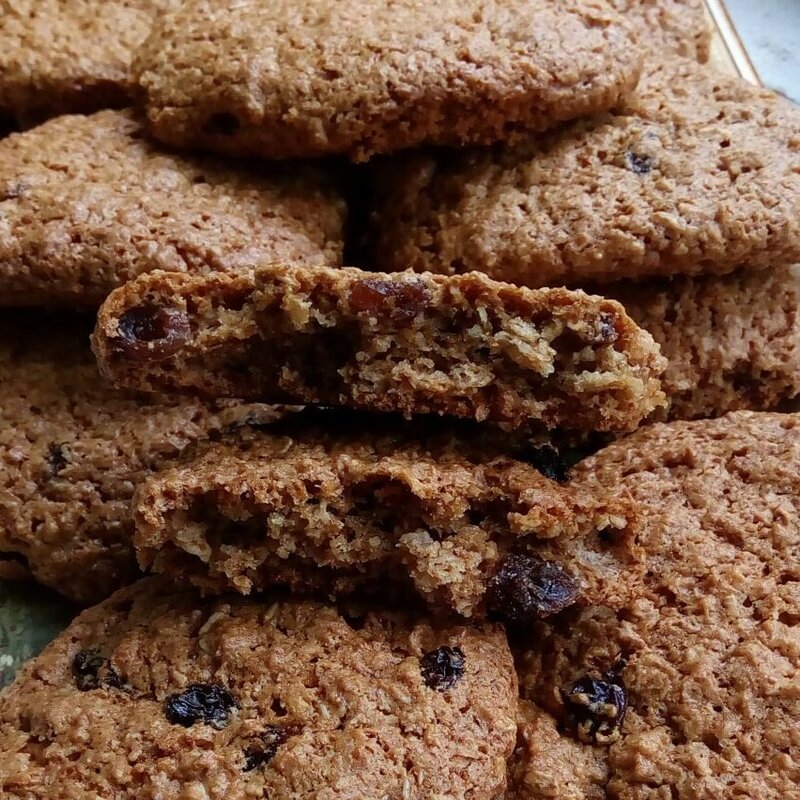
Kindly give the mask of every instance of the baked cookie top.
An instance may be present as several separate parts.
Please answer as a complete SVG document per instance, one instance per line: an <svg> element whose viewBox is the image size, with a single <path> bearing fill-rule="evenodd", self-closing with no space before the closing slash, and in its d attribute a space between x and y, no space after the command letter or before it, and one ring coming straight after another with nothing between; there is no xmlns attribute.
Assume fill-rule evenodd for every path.
<svg viewBox="0 0 800 800"><path fill-rule="evenodd" d="M557 613L576 603L618 605L631 596L641 575L641 555L630 523L636 512L620 497L571 489L568 466L552 446L541 445L509 457L487 439L480 443L446 434L425 434L412 425L393 433L362 421L360 430L344 429L333 414L315 430L299 415L265 433L222 442L142 483L134 496L135 544L141 565L212 592L234 590L245 594L281 583L301 593L314 589L330 594L393 588L400 595L409 585L434 608L521 625Z"/></svg>
<svg viewBox="0 0 800 800"><path fill-rule="evenodd" d="M279 158L344 153L357 160L421 144L459 145L497 141L523 129L542 130L562 121L609 108L636 85L641 59L639 48L619 15L603 0L443 0L432 4L418 0L377 0L347 1L283 0L221 4L208 0L190 0L174 13L162 17L139 52L133 66L142 89L151 130L160 139L176 146L196 146L229 154Z"/></svg>
<svg viewBox="0 0 800 800"><path fill-rule="evenodd" d="M391 274L278 263L260 266L247 273L195 275L161 272L145 275L114 292L101 307L93 343L101 368L117 385L148 391L176 390L214 397L239 397L271 402L344 406L410 415L434 413L483 421L510 428L533 425L588 430L629 430L663 401L658 378L665 364L650 336L632 324L618 303L561 288L535 291L495 282L478 273L461 276Z"/></svg>
<svg viewBox="0 0 800 800"><path fill-rule="evenodd" d="M770 410L800 394L800 320L796 311L800 305L800 267L794 265L755 272L744 270L727 276L697 276L610 285L606 294L620 301L634 320L654 336L668 362L661 384L669 401L669 417L677 419L715 417L739 409Z"/></svg>
<svg viewBox="0 0 800 800"><path fill-rule="evenodd" d="M634 29L639 43L648 50L647 60L657 61L672 53L705 63L710 56L711 30L707 18L704 0L612 0L612 4Z"/></svg>
<svg viewBox="0 0 800 800"><path fill-rule="evenodd" d="M95 308L112 289L143 272L158 268L179 271L237 270L257 259L288 259L335 265L341 261L345 208L332 176L324 168L300 166L245 170L216 160L186 158L162 151L144 139L140 125L127 111L105 111L89 116L65 116L0 141L0 303Z"/></svg>
<svg viewBox="0 0 800 800"><path fill-rule="evenodd" d="M246 602L231 597L202 601L194 592L177 593L164 583L148 578L83 614L38 657L26 665L0 699L0 791L9 799L98 797L233 800L255 797L345 800L369 797L439 798L462 797L491 800L504 793L507 761L514 743L517 682L503 629L440 624L372 610L356 615L317 603L267 597Z"/></svg>
<svg viewBox="0 0 800 800"><path fill-rule="evenodd" d="M131 541L130 501L135 486L144 476L180 453L187 445L246 421L267 421L278 415L268 407L237 402L203 403L191 398L148 398L112 389L101 379L88 344L92 320L30 312L5 311L0 322L0 560L21 559L36 579L80 603L97 601L134 578L137 572Z"/></svg>
<svg viewBox="0 0 800 800"><path fill-rule="evenodd" d="M388 269L411 269L448 273L481 270L495 278L527 286L574 285L677 274L726 273L738 268L758 269L800 260L800 109L773 92L705 69L692 62L676 59L649 66L635 94L613 112L577 122L554 133L529 139L524 145L433 155L417 155L387 163L376 172L375 262Z"/></svg>
<svg viewBox="0 0 800 800"><path fill-rule="evenodd" d="M735 412L717 420L651 425L580 463L573 472L576 485L611 486L630 493L643 516L640 537L648 568L640 596L618 612L597 606L531 632L527 653L519 659L522 694L561 722L563 735L580 742L591 755L575 757L573 744L543 751L534 743L527 748L527 798L549 797L543 773L562 786L578 779L581 785L568 796L629 800L661 797L776 798L793 796L800 781L800 651L798 637L800 614L800 502L796 483L800 458L800 415Z"/></svg>
<svg viewBox="0 0 800 800"><path fill-rule="evenodd" d="M181 0L7 0L0 5L0 113L17 118L23 124L33 124L48 117L73 112L90 112L103 108L128 105L133 91L129 70L134 50L145 40L158 13L179 7Z"/></svg>

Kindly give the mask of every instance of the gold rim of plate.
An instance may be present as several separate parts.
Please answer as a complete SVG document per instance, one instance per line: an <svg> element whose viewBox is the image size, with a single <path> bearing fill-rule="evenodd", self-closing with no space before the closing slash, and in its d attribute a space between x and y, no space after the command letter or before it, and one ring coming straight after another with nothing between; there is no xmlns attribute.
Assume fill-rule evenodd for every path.
<svg viewBox="0 0 800 800"><path fill-rule="evenodd" d="M712 35L711 54L709 63L721 71L736 75L754 84L761 85L762 82L736 28L725 4L724 0L705 0L706 9L712 29Z"/></svg>

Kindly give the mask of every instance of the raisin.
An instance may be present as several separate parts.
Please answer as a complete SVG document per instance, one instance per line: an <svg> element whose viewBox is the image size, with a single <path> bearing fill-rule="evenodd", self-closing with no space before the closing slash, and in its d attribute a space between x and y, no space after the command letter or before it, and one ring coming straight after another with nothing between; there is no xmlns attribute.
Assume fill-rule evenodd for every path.
<svg viewBox="0 0 800 800"><path fill-rule="evenodd" d="M47 461L52 475L55 476L69 463L65 453L63 444L54 443L49 446L47 454Z"/></svg>
<svg viewBox="0 0 800 800"><path fill-rule="evenodd" d="M612 343L617 340L618 334L614 318L609 312L602 312L599 316L598 330L596 340L597 343Z"/></svg>
<svg viewBox="0 0 800 800"><path fill-rule="evenodd" d="M276 755L278 748L286 742L297 731L289 726L267 725L265 730L257 737L257 742L245 749L244 753L245 759L243 771L247 772L266 764Z"/></svg>
<svg viewBox="0 0 800 800"><path fill-rule="evenodd" d="M204 722L219 730L225 727L230 722L230 710L238 707L235 700L229 691L220 685L212 684L192 684L183 691L169 696L165 699L164 708L165 714L169 722L189 727L197 722Z"/></svg>
<svg viewBox="0 0 800 800"><path fill-rule="evenodd" d="M122 682L116 672L109 664L108 659L95 649L85 649L78 652L73 659L72 670L77 688L81 691L88 691L100 688L104 685L115 688L122 688Z"/></svg>
<svg viewBox="0 0 800 800"><path fill-rule="evenodd" d="M422 676L426 686L437 691L443 692L453 687L463 676L465 669L465 657L463 651L457 647L453 648L446 646L442 646L426 653L420 659L420 667Z"/></svg>
<svg viewBox="0 0 800 800"><path fill-rule="evenodd" d="M580 741L591 744L609 744L619 739L628 704L627 692L621 677L624 662L620 662L597 678L586 675L579 679L562 695L567 708L567 724L574 728Z"/></svg>
<svg viewBox="0 0 800 800"><path fill-rule="evenodd" d="M408 319L413 318L428 306L431 296L422 281L414 279L390 280L376 278L358 281L352 286L349 296L349 304L352 311L376 316L387 315Z"/></svg>
<svg viewBox="0 0 800 800"><path fill-rule="evenodd" d="M503 559L497 571L487 584L486 599L488 612L496 619L511 623L522 623L547 617L573 604L578 597L578 584L561 566L533 555L521 554L512 554Z"/></svg>
<svg viewBox="0 0 800 800"><path fill-rule="evenodd" d="M189 319L183 311L152 306L143 306L130 309L121 316L118 323L119 337L115 342L115 347L126 355L136 360L147 360L167 358L177 352L189 338L191 331Z"/></svg>
<svg viewBox="0 0 800 800"><path fill-rule="evenodd" d="M535 448L522 455L522 459L533 466L544 476L560 483L565 483L569 481L570 466L555 447L546 444Z"/></svg>
<svg viewBox="0 0 800 800"><path fill-rule="evenodd" d="M118 674L108 663L106 666L105 675L102 682L106 686L114 688L123 688L123 682Z"/></svg>
<svg viewBox="0 0 800 800"><path fill-rule="evenodd" d="M628 151L625 157L628 168L636 174L639 175L643 175L647 174L653 169L654 163L652 157L637 154L632 151Z"/></svg>
<svg viewBox="0 0 800 800"><path fill-rule="evenodd" d="M73 659L72 670L77 687L81 691L86 691L99 688L100 684L99 672L106 660L97 650L87 649L78 652Z"/></svg>

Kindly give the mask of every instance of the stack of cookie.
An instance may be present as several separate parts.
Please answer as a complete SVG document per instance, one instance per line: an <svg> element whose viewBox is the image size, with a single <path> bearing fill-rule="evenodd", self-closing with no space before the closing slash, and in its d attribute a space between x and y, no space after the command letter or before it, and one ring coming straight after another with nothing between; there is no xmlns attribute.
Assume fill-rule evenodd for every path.
<svg viewBox="0 0 800 800"><path fill-rule="evenodd" d="M800 415L763 412L800 392L795 262L800 254L800 111L768 92L707 71L709 35L698 0L490 0L277 2L40 0L15 4L0 19L0 115L25 129L0 141L0 302L9 307L0 326L0 577L32 576L89 608L0 694L0 795L11 798L498 799L795 797L800 783L800 532L795 474L800 463ZM571 467L564 442L617 440Z"/></svg>

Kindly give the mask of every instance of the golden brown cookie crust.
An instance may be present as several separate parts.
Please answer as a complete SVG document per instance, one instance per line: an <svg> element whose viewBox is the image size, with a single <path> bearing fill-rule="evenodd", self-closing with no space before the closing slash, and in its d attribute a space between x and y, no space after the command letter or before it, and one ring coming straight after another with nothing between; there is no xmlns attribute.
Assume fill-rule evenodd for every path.
<svg viewBox="0 0 800 800"><path fill-rule="evenodd" d="M605 788L608 770L604 750L590 747L563 735L555 718L528 700L521 699L518 708L518 725L517 746L509 765L509 789L504 800L537 800L546 798L554 800L608 800Z"/></svg>
<svg viewBox="0 0 800 800"><path fill-rule="evenodd" d="M130 502L134 487L145 475L177 456L187 445L242 422L269 420L275 415L266 406L238 403L206 404L190 398L154 399L115 391L102 380L88 346L92 320L6 311L0 324L0 552L21 555L35 578L81 604L102 599L138 574L131 542Z"/></svg>
<svg viewBox="0 0 800 800"><path fill-rule="evenodd" d="M66 116L0 141L0 202L4 223L0 233L0 296L2 304L42 304L95 309L112 289L148 270L165 269L176 271L238 271L258 259L283 259L338 266L343 248L344 203L330 174L323 168L297 166L245 171L208 159L190 159L166 153L144 140L140 125L129 112L105 111L88 117Z"/></svg>
<svg viewBox="0 0 800 800"><path fill-rule="evenodd" d="M403 797L413 800L464 797L489 800L502 796L506 783L506 761L514 745L517 683L503 629L439 624L371 609L358 618L319 603L264 597L246 602L230 597L203 602L194 592L180 593L150 578L121 592L77 618L66 632L19 672L15 682L0 698L0 792L10 800L46 800L87 797L235 800L256 797L345 800L369 797ZM203 703L196 714L173 696L199 684L217 703ZM437 651L445 660L445 671L435 669Z"/></svg>
<svg viewBox="0 0 800 800"><path fill-rule="evenodd" d="M607 287L607 294L622 302L629 314L656 339L669 363L661 381L669 400L669 418L688 419L720 416L730 411L743 409L770 410L800 394L800 320L796 311L800 306L800 266L785 266L759 272L742 271L726 276L677 277L671 280L629 283Z"/></svg>
<svg viewBox="0 0 800 800"><path fill-rule="evenodd" d="M601 797L648 800L660 797L777 798L792 796L800 782L800 708L797 627L800 616L800 506L797 479L800 448L800 415L736 412L716 420L650 425L576 466L574 478L577 486L613 486L630 493L642 514L640 540L647 557L648 572L639 597L618 612L597 606L531 632L529 650L519 660L522 694L566 725L564 736L575 736L562 691L587 674L596 678L622 657L625 662L616 679L627 689L627 714L610 743L581 745L603 756L605 764L574 759L565 745L559 764L552 765L553 750L537 754L523 769L534 775L540 758L550 771L574 771L575 781L584 787L602 785ZM528 800L550 796L541 791L521 795Z"/></svg>
<svg viewBox="0 0 800 800"><path fill-rule="evenodd" d="M245 594L281 583L300 593L313 589L339 595L366 588L403 590L408 584L432 606L470 616L508 620L506 609L492 606L491 583L511 554L529 554L563 569L572 603L617 605L630 596L640 575L641 557L628 523L636 511L619 498L581 492L545 476L540 469L567 480L566 469L553 447L530 449L527 462L505 456L494 447L449 437L415 436L413 426L393 435L370 431L335 433L336 418L330 419L331 433L298 429L299 420L289 420L294 434L262 433L208 447L201 455L159 473L139 486L132 505L136 528L134 540L141 566L215 593L232 590ZM542 617L561 610L559 600L541 611Z"/></svg>
<svg viewBox="0 0 800 800"><path fill-rule="evenodd" d="M625 18L635 31L639 43L648 50L647 60L657 61L674 54L706 63L710 55L711 33L704 0L611 0L615 8Z"/></svg>
<svg viewBox="0 0 800 800"><path fill-rule="evenodd" d="M405 414L439 413L516 428L530 424L586 430L628 430L663 402L658 377L665 364L649 336L633 325L618 303L563 289L533 291L491 281L480 273L458 276L371 273L355 269L271 264L240 275L216 273L205 276L158 272L142 276L113 293L101 308L93 341L101 368L117 385L148 391L178 390L214 397L258 398L263 402L334 405Z"/></svg>
<svg viewBox="0 0 800 800"><path fill-rule="evenodd" d="M172 145L198 147L232 155L282 159L344 152L356 160L421 144L458 145L498 141L519 130L543 130L563 121L610 108L636 85L642 55L623 21L605 0L444 0L433 4L415 0L318 3L314 0L284 0L222 4L207 0L190 0L177 12L163 17L137 55L134 68L144 95L149 124L156 137Z"/></svg>
<svg viewBox="0 0 800 800"><path fill-rule="evenodd" d="M49 117L69 113L87 113L104 108L122 107L129 104L135 87L128 72L134 51L145 40L158 13L180 6L180 0L6 0L0 4L0 113L14 117L24 124L34 124Z"/></svg>
<svg viewBox="0 0 800 800"><path fill-rule="evenodd" d="M433 156L417 155L388 164L376 173L375 260L385 269L413 269L452 274L480 270L497 279L528 286L572 285L684 274L725 274L738 268L759 269L800 261L800 110L773 92L709 71L685 59L650 65L635 94L613 113L580 121L556 133L530 139L524 146Z"/></svg>

